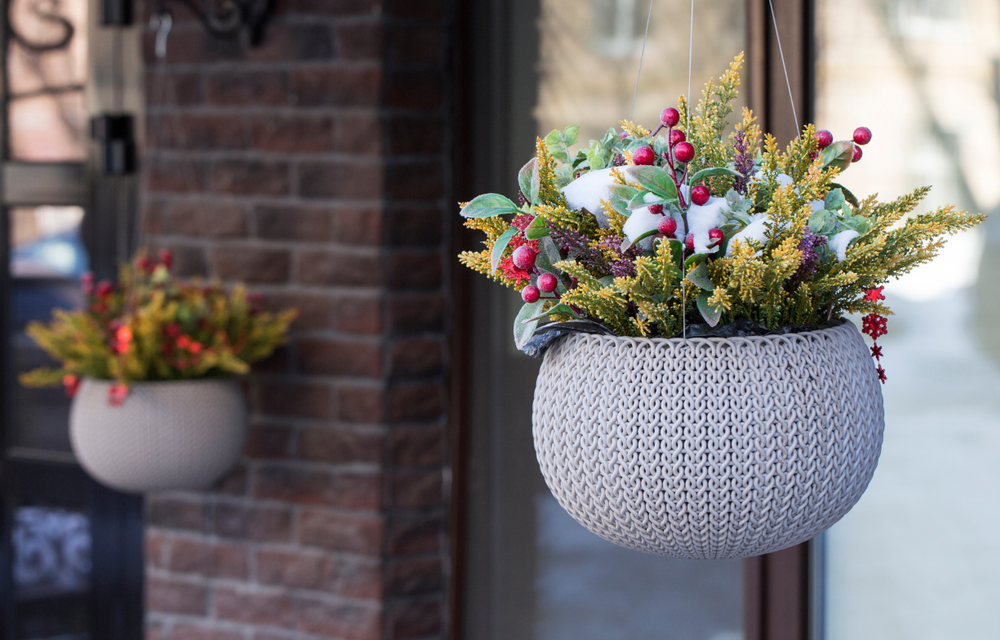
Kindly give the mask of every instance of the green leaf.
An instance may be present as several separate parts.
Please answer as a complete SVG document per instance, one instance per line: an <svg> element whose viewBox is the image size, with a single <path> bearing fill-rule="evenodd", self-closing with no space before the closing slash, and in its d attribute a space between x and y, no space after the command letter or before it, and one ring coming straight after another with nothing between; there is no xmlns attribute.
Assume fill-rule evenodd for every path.
<svg viewBox="0 0 1000 640"><path fill-rule="evenodd" d="M580 128L579 125L569 125L565 130L562 135L563 142L568 146L573 146L576 142L578 137L578 133Z"/></svg>
<svg viewBox="0 0 1000 640"><path fill-rule="evenodd" d="M470 202L462 209L460 213L463 217L470 218L481 218L520 213L518 207L510 200L504 196L497 194L484 194L477 197Z"/></svg>
<svg viewBox="0 0 1000 640"><path fill-rule="evenodd" d="M842 208L846 201L843 191L841 189L837 188L831 190L827 195L824 202L824 209L831 211L836 211Z"/></svg>
<svg viewBox="0 0 1000 640"><path fill-rule="evenodd" d="M610 153L607 147L596 141L591 141L591 145L586 151L587 157L591 170L598 170L606 168L610 158Z"/></svg>
<svg viewBox="0 0 1000 640"><path fill-rule="evenodd" d="M609 192L612 196L616 196L627 202L631 201L633 198L641 193L638 189L627 185L614 184L609 188Z"/></svg>
<svg viewBox="0 0 1000 640"><path fill-rule="evenodd" d="M808 225L810 231L817 234L821 234L828 223L832 220L832 216L824 210L822 210L814 213L810 218Z"/></svg>
<svg viewBox="0 0 1000 640"><path fill-rule="evenodd" d="M854 151L854 143L850 141L840 141L832 144L824 149L821 154L822 168L835 167L841 170L846 169L851 163Z"/></svg>
<svg viewBox="0 0 1000 640"><path fill-rule="evenodd" d="M538 324L538 319L530 320L540 313L545 301L539 300L533 303L525 303L517 315L514 321L513 332L516 346L519 350L530 340Z"/></svg>
<svg viewBox="0 0 1000 640"><path fill-rule="evenodd" d="M521 194L533 205L537 196L533 196L533 183L538 173L537 164L537 158L532 158L519 170L518 177L518 182Z"/></svg>
<svg viewBox="0 0 1000 640"><path fill-rule="evenodd" d="M610 276L604 276L597 281L602 284L604 287L608 287L614 284L614 276L608 275Z"/></svg>
<svg viewBox="0 0 1000 640"><path fill-rule="evenodd" d="M724 167L711 167L709 168L703 169L694 174L689 180L689 184L693 185L698 183L706 178L714 176L718 176L722 175L735 177L739 178L744 176L740 173L734 170Z"/></svg>
<svg viewBox="0 0 1000 640"><path fill-rule="evenodd" d="M871 224L869 220L861 216L851 216L853 217L843 219L843 226L848 229L856 231L859 235L863 236L869 232L871 228Z"/></svg>
<svg viewBox="0 0 1000 640"><path fill-rule="evenodd" d="M697 307L702 316L710 326L716 326L720 320L722 313L722 309L712 306L709 302L709 293L702 293L697 296L696 301Z"/></svg>
<svg viewBox="0 0 1000 640"><path fill-rule="evenodd" d="M860 203L857 197L849 190L843 186L837 183L830 183L830 187L841 190L846 200L856 208L860 208Z"/></svg>
<svg viewBox="0 0 1000 640"><path fill-rule="evenodd" d="M669 245L674 264L680 269L682 263L683 251L683 243L675 239L665 239L660 242L667 241Z"/></svg>
<svg viewBox="0 0 1000 640"><path fill-rule="evenodd" d="M495 271L505 251L511 240L520 231L515 227L511 227L495 240L491 253L491 273Z"/></svg>
<svg viewBox="0 0 1000 640"><path fill-rule="evenodd" d="M536 257L536 261L535 265L539 270L551 273L559 278L559 271L553 266L563 259L557 246L550 236L546 236L539 239L539 251Z"/></svg>
<svg viewBox="0 0 1000 640"><path fill-rule="evenodd" d="M710 277L707 265L707 262L702 262L696 267L688 272L686 276L687 280L706 291L713 291L715 286Z"/></svg>
<svg viewBox="0 0 1000 640"><path fill-rule="evenodd" d="M569 315L575 317L579 317L577 313L573 311L569 305L562 303L558 303L551 308L534 317L521 321L524 322L538 321L553 314Z"/></svg>
<svg viewBox="0 0 1000 640"><path fill-rule="evenodd" d="M544 142L551 152L552 148L560 144L562 139L560 130L554 129L544 138Z"/></svg>
<svg viewBox="0 0 1000 640"><path fill-rule="evenodd" d="M536 216L529 225L525 228L525 237L530 240L536 240L549 235L550 231L543 220L540 216Z"/></svg>
<svg viewBox="0 0 1000 640"><path fill-rule="evenodd" d="M707 261L707 254L693 254L687 258L684 262L684 271L687 272L692 270L703 262Z"/></svg>
<svg viewBox="0 0 1000 640"><path fill-rule="evenodd" d="M623 252L627 250L630 246L638 244L642 240L648 237L656 235L659 233L657 229L653 229L643 233L636 238L634 242L630 242L628 239L624 240L621 246L621 251Z"/></svg>
<svg viewBox="0 0 1000 640"><path fill-rule="evenodd" d="M662 169L658 167L648 166L643 166L639 167L634 167L629 171L629 175L637 181L641 186L654 194L666 199L671 199L678 200L678 194L677 187L672 178Z"/></svg>

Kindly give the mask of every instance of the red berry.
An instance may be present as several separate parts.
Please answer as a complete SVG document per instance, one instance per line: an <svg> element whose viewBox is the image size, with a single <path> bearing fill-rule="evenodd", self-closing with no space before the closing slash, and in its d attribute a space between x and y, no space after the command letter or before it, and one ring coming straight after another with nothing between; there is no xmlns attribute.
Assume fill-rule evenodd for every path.
<svg viewBox="0 0 1000 640"><path fill-rule="evenodd" d="M663 210L663 205L659 204L652 204L648 206L649 212L655 214L662 214L664 209Z"/></svg>
<svg viewBox="0 0 1000 640"><path fill-rule="evenodd" d="M109 295L113 292L114 288L110 282L106 281L101 281L98 285L95 292L98 297L103 298Z"/></svg>
<svg viewBox="0 0 1000 640"><path fill-rule="evenodd" d="M66 395L71 398L75 396L80 386L80 378L73 374L67 374L63 376L62 382L64 386Z"/></svg>
<svg viewBox="0 0 1000 640"><path fill-rule="evenodd" d="M827 147L833 143L833 136L831 132L827 130L821 130L816 133L816 137L819 149L823 149Z"/></svg>
<svg viewBox="0 0 1000 640"><path fill-rule="evenodd" d="M88 271L83 273L80 278L82 291L85 295L89 295L93 293L94 283L94 277L92 273Z"/></svg>
<svg viewBox="0 0 1000 640"><path fill-rule="evenodd" d="M527 303L533 303L538 301L540 297L539 289L534 285L528 285L521 291L522 300Z"/></svg>
<svg viewBox="0 0 1000 640"><path fill-rule="evenodd" d="M167 249L162 249L159 254L160 263L164 265L168 269L170 269L172 265L172 252Z"/></svg>
<svg viewBox="0 0 1000 640"><path fill-rule="evenodd" d="M710 198L710 192L708 188L703 185L697 185L691 189L690 196L693 203L699 206L706 204Z"/></svg>
<svg viewBox="0 0 1000 640"><path fill-rule="evenodd" d="M129 386L119 383L117 383L108 389L108 400L110 405L114 406L118 406L122 405L129 393Z"/></svg>
<svg viewBox="0 0 1000 640"><path fill-rule="evenodd" d="M686 140L686 137L683 131L677 130L671 130L669 137L669 142L671 146L675 145Z"/></svg>
<svg viewBox="0 0 1000 640"><path fill-rule="evenodd" d="M652 149L647 146L637 148L633 153L633 161L635 165L652 165L655 159L655 155Z"/></svg>
<svg viewBox="0 0 1000 640"><path fill-rule="evenodd" d="M144 272L149 271L152 266L152 262L149 258L145 256L140 256L136 261L136 267L140 270Z"/></svg>
<svg viewBox="0 0 1000 640"><path fill-rule="evenodd" d="M558 283L556 278L553 274L547 273L542 273L537 280L537 287L543 292L550 293L555 291Z"/></svg>
<svg viewBox="0 0 1000 640"><path fill-rule="evenodd" d="M619 135L620 140L624 140L628 137L628 133L624 131L622 131Z"/></svg>
<svg viewBox="0 0 1000 640"><path fill-rule="evenodd" d="M674 153L675 157L678 161L686 164L694 158L695 152L693 145L688 142L680 142L675 148Z"/></svg>
<svg viewBox="0 0 1000 640"><path fill-rule="evenodd" d="M687 236L685 240L685 244L686 248L690 251L694 251L694 237L693 233Z"/></svg>
<svg viewBox="0 0 1000 640"><path fill-rule="evenodd" d="M856 145L855 144L852 158L852 162L858 162L862 158L863 152L860 146Z"/></svg>
<svg viewBox="0 0 1000 640"><path fill-rule="evenodd" d="M660 115L660 121L663 126L672 127L678 123L680 115L677 109L671 107L663 110Z"/></svg>
<svg viewBox="0 0 1000 640"><path fill-rule="evenodd" d="M724 236L722 231L717 228L713 228L709 230L708 234L710 241L708 246L713 246L721 242Z"/></svg>
<svg viewBox="0 0 1000 640"><path fill-rule="evenodd" d="M866 145L871 141L872 133L870 129L866 127L858 127L853 134L853 139L856 144L861 145Z"/></svg>
<svg viewBox="0 0 1000 640"><path fill-rule="evenodd" d="M516 268L527 271L534 267L536 256L537 255L534 249L529 246L524 245L517 248L512 255L512 260Z"/></svg>
<svg viewBox="0 0 1000 640"><path fill-rule="evenodd" d="M672 217L665 217L660 220L657 226L658 232L665 236L673 237L677 229L677 223Z"/></svg>

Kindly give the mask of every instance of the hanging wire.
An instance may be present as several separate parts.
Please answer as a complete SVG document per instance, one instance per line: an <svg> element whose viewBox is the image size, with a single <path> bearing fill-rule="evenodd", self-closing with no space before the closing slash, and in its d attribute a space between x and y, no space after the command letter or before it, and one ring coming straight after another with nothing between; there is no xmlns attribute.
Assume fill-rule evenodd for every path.
<svg viewBox="0 0 1000 640"><path fill-rule="evenodd" d="M629 119L631 121L634 117L634 112L639 84L639 80L641 76L642 67L646 45L648 38L648 32L650 23L653 4L654 0L650 0L650 2L641 51L639 64Z"/></svg>
<svg viewBox="0 0 1000 640"><path fill-rule="evenodd" d="M687 93L685 98L686 106L686 129L690 134L691 94L691 89L693 62L694 11L694 0L691 0L689 36L689 69ZM685 261L682 260L681 268L682 276L681 282L682 304L682 339L686 340L686 288L685 281L686 277L685 268ZM689 177L685 171L684 181L688 182ZM685 228L685 232L689 231Z"/></svg>
<svg viewBox="0 0 1000 640"><path fill-rule="evenodd" d="M793 118L795 122L796 130L797 134L801 132L795 106L795 102L790 83L785 60L782 49L780 36L773 6L772 0L768 0L768 3L773 24L782 65L783 71L790 100Z"/></svg>

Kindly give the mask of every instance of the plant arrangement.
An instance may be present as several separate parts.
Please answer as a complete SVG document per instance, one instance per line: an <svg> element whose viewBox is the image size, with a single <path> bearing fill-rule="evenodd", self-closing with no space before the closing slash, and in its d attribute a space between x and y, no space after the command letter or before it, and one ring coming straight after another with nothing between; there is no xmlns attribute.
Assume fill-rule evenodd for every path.
<svg viewBox="0 0 1000 640"><path fill-rule="evenodd" d="M117 283L103 281L95 286L91 274L83 275L82 284L87 306L73 311L56 310L49 324L33 322L26 328L29 336L62 365L56 368L40 368L20 376L21 383L30 386L65 385L68 395L74 395L82 379L115 380L108 393L111 405L120 405L128 395L131 382L164 381L220 377L248 373L250 364L270 356L278 346L286 343L289 326L296 315L295 309L273 314L260 310L260 299L238 285L227 292L217 283L205 284L199 280L185 281L170 277L171 253L162 251L158 263L141 253L130 263L122 264Z"/></svg>
<svg viewBox="0 0 1000 640"><path fill-rule="evenodd" d="M516 346L531 352L532 337L554 327L635 337L726 336L815 329L837 323L847 313L864 312L863 331L875 339L885 334L887 314L882 285L933 258L944 243L944 237L973 227L986 217L944 207L927 214L910 215L929 190L928 186L884 204L872 196L861 200L835 181L840 173L861 159L872 132L859 126L851 140L835 141L831 132L809 125L782 151L773 136L763 135L749 109L727 136L728 120L740 85L741 53L717 83L709 80L694 111L681 97L677 108L665 108L654 131L628 121L574 153L579 127L571 126L536 141L537 155L518 172L518 203L500 194L485 194L461 205L466 226L486 233L485 250L460 254L461 263L521 292L524 305L513 324ZM882 351L876 343L871 354L878 359Z"/></svg>

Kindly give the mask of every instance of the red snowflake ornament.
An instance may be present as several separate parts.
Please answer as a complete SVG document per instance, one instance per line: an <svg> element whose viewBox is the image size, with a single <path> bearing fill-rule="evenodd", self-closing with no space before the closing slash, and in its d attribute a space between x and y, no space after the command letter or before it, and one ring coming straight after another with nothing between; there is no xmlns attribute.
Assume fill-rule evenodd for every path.
<svg viewBox="0 0 1000 640"><path fill-rule="evenodd" d="M885 317L875 314L869 314L862 318L863 325L861 331L875 340L886 334L886 326L887 320Z"/></svg>
<svg viewBox="0 0 1000 640"><path fill-rule="evenodd" d="M871 348L872 357L877 361L877 372L880 382L884 384L887 378L884 370L880 363L880 359L883 355L881 347L874 341L887 333L887 319L877 314L870 314L862 317L862 332L870 336L873 340L873 344ZM881 292L882 286L877 289L873 289L866 291L866 300L875 301L877 296L881 298Z"/></svg>
<svg viewBox="0 0 1000 640"><path fill-rule="evenodd" d="M869 289L864 292L865 301L874 302L880 301L885 299L885 297L882 293L884 286L880 286L876 288Z"/></svg>

